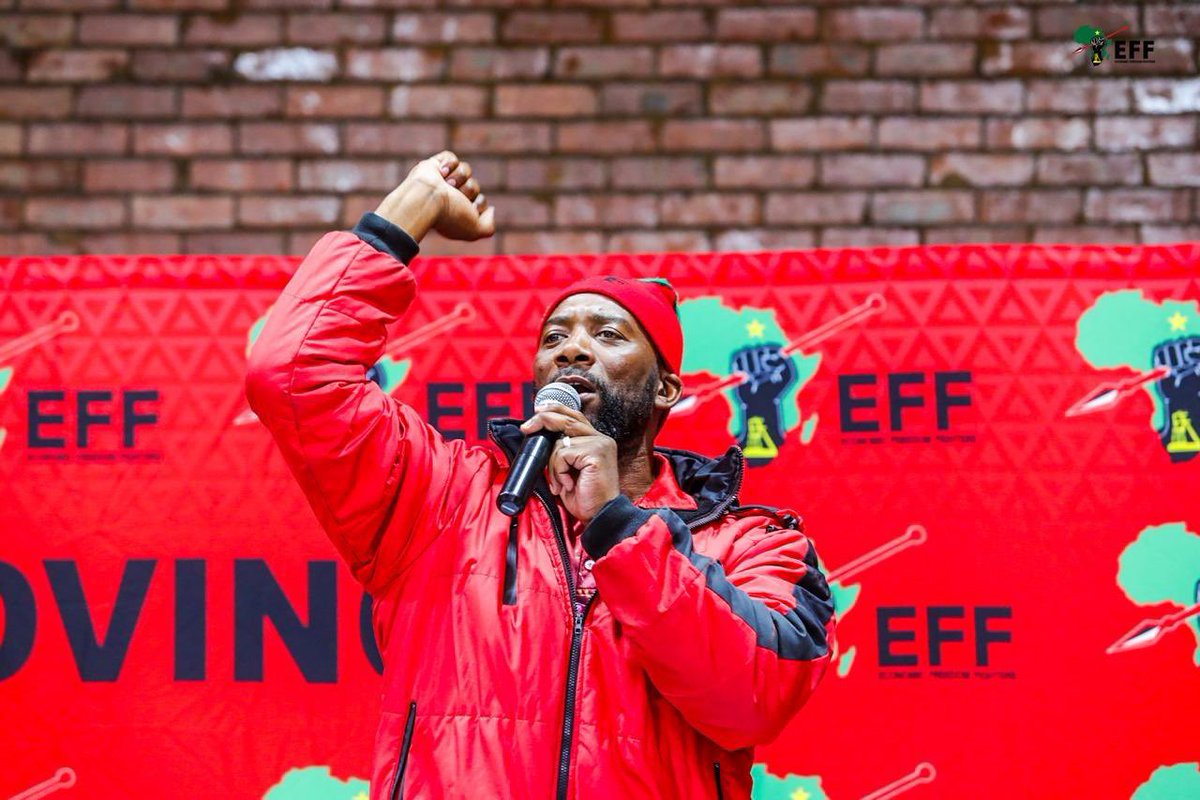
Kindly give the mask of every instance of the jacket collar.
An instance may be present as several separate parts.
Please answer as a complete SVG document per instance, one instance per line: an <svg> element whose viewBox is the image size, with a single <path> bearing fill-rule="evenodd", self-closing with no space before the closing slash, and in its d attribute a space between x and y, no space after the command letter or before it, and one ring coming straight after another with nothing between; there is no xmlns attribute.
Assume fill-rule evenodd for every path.
<svg viewBox="0 0 1200 800"><path fill-rule="evenodd" d="M740 448L732 446L721 457L714 459L687 450L655 447L655 452L665 457L672 468L678 487L696 501L697 509L678 509L674 512L691 527L696 527L718 517L723 511L736 503L743 476L744 462ZM521 447L525 436L518 430L522 421L514 418L502 418L487 421L490 435L505 455L510 465ZM538 488L545 488L544 476L538 482Z"/></svg>

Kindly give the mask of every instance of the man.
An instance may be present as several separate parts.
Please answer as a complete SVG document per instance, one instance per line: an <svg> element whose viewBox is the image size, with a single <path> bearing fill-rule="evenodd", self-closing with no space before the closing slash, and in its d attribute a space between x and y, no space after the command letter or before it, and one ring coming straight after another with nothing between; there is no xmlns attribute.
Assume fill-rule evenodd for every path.
<svg viewBox="0 0 1200 800"><path fill-rule="evenodd" d="M550 403L527 421L492 421L491 434L504 459L487 449L447 440L365 377L385 347L385 327L403 315L417 291L409 263L429 229L466 241L492 235L494 216L468 164L445 152L423 162L351 233L330 233L317 243L284 290L252 352L246 388L253 408L273 434L325 530L373 599L374 628L384 660L383 703L371 778L371 800L398 798L598 798L749 798L754 745L773 740L815 688L829 662L834 627L831 595L795 513L737 506L744 460L736 446L718 460L679 450L653 449L654 436L681 393L682 334L668 285L598 277L569 288L548 308L533 366L537 387L562 378L581 391L581 412ZM525 435L540 428L560 432L545 478L523 512L510 519L497 510L496 497Z"/></svg>

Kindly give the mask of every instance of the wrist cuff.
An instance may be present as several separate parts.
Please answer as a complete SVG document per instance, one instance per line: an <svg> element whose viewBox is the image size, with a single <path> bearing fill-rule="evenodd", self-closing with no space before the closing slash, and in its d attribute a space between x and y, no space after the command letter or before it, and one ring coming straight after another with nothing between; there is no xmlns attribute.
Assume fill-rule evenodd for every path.
<svg viewBox="0 0 1200 800"><path fill-rule="evenodd" d="M352 231L358 237L378 250L395 258L407 265L419 252L419 246L415 240L401 228L374 212L366 212Z"/></svg>
<svg viewBox="0 0 1200 800"><path fill-rule="evenodd" d="M625 539L633 537L640 528L653 516L653 512L637 507L623 493L604 505L582 532L582 543L588 554L594 559L599 559L605 555L616 545Z"/></svg>

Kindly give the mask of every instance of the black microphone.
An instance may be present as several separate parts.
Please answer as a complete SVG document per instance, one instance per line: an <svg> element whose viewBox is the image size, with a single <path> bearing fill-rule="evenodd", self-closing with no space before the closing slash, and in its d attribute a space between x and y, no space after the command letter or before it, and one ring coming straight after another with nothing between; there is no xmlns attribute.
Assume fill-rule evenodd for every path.
<svg viewBox="0 0 1200 800"><path fill-rule="evenodd" d="M497 499L498 508L511 518L523 510L538 478L546 467L555 442L561 436L560 432L542 429L527 436L516 460ZM580 396L575 388L565 383L553 382L545 386L537 392L534 403L535 409L548 402L555 402L577 411L581 408Z"/></svg>

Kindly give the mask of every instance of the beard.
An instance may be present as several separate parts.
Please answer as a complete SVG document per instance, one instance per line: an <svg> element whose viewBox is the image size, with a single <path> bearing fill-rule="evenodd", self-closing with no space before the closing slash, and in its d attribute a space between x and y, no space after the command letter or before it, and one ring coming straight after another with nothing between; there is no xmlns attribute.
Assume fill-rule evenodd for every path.
<svg viewBox="0 0 1200 800"><path fill-rule="evenodd" d="M599 408L585 414L597 431L612 438L617 442L619 454L624 454L640 447L654 413L654 401L659 374L657 364L641 387L625 390L606 382L600 381L589 375L583 375L595 385Z"/></svg>

